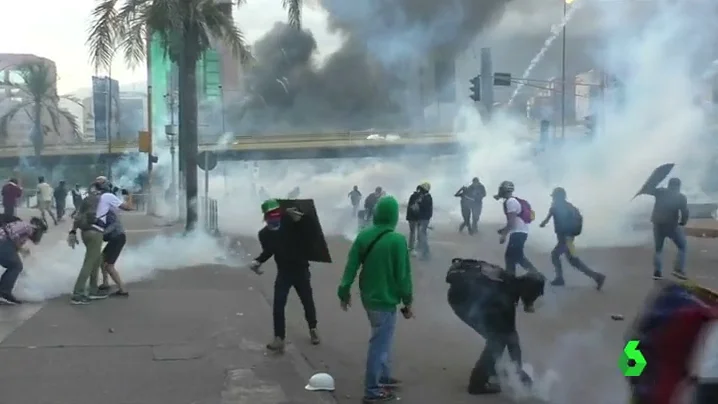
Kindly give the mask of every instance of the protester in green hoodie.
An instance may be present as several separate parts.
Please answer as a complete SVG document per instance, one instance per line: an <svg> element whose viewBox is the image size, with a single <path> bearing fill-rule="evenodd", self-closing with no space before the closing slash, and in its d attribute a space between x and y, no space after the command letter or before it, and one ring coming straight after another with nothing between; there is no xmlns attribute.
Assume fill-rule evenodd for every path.
<svg viewBox="0 0 718 404"><path fill-rule="evenodd" d="M397 316L397 305L403 304L401 311L406 319L414 317L411 309L412 299L412 283L409 253L405 236L395 231L399 216L399 205L395 198L388 195L379 199L373 213L373 225L361 231L354 242L349 252L344 273L338 289L338 295L343 309L348 310L351 302L350 291L360 267L359 286L362 303L367 313L372 330L368 351L365 379L364 403L386 402L396 398L389 389L398 385L399 381L392 377L390 366L390 354Z"/></svg>

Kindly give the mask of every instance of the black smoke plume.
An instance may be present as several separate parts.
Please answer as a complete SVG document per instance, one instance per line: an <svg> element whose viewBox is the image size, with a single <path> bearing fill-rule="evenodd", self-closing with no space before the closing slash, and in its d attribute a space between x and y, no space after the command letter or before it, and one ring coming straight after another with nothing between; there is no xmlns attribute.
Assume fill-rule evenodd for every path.
<svg viewBox="0 0 718 404"><path fill-rule="evenodd" d="M229 108L228 124L244 133L273 133L403 128L420 125L423 106L432 101L431 97L418 91L420 74L435 74L432 67L436 61L454 59L458 52L463 51L476 35L501 15L508 0L370 0L364 1L316 0L329 14L329 27L344 38L343 46L320 65L315 57L317 44L310 31L299 31L279 22L253 46L256 62L247 72L247 95ZM436 76L435 81L440 84L444 78Z"/></svg>

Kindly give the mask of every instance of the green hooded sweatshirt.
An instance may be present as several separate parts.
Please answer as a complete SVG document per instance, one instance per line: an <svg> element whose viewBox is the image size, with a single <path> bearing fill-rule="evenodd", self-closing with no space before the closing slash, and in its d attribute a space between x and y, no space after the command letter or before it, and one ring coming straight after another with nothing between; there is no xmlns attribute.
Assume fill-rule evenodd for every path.
<svg viewBox="0 0 718 404"><path fill-rule="evenodd" d="M373 225L361 231L356 238L349 252L344 273L338 289L338 296L341 301L345 302L349 300L351 287L360 268L360 260L371 243L384 231L391 230L382 236L369 253L359 274L359 286L362 303L366 309L380 311L395 311L398 304L410 305L412 301L412 282L410 260L405 236L394 231L399 219L399 205L395 198L386 195L379 200L374 210Z"/></svg>

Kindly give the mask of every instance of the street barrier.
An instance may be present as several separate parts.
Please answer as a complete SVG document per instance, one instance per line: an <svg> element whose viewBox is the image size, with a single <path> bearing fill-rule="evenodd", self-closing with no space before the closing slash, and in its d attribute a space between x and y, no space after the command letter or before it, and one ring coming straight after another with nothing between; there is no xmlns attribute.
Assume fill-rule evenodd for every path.
<svg viewBox="0 0 718 404"><path fill-rule="evenodd" d="M200 221L207 232L212 235L219 235L220 233L218 226L218 201L213 198L200 197L199 200L199 212L198 212Z"/></svg>

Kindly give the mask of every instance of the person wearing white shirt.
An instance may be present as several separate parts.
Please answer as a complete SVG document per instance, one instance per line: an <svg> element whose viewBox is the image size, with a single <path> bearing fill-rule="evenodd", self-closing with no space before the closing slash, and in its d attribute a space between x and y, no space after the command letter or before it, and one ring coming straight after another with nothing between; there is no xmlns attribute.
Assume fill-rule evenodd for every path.
<svg viewBox="0 0 718 404"><path fill-rule="evenodd" d="M518 198L514 197L514 184L509 181L503 181L499 187L497 195L493 196L497 200L502 199L507 221L506 226L498 231L500 238L500 243L503 244L508 240L505 252L505 268L508 273L516 275L516 266L519 265L530 272L539 273L536 267L529 261L525 255L524 248L528 237L529 229L529 223L522 218L524 208ZM525 311L533 311L532 306L525 306Z"/></svg>
<svg viewBox="0 0 718 404"><path fill-rule="evenodd" d="M46 213L48 213L53 220L54 224L57 225L57 219L53 212L51 208L54 190L45 180L43 176L38 177L37 196L37 200L38 208L40 211L42 219L46 221Z"/></svg>

